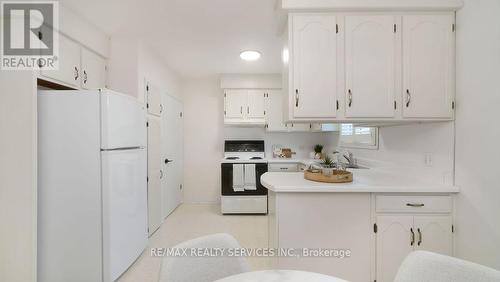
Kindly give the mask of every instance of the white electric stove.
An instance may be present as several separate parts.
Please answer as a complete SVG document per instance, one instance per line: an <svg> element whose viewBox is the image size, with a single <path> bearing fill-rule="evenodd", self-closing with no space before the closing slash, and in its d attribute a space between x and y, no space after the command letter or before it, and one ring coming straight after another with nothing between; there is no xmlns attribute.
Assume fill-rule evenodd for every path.
<svg viewBox="0 0 500 282"><path fill-rule="evenodd" d="M260 184L260 176L267 171L267 161L265 158L265 149L263 140L226 140L224 146L224 157L221 163L221 210L223 214L267 214L267 189ZM251 182L249 186L247 183L242 183L245 188L238 187L238 179Z"/></svg>

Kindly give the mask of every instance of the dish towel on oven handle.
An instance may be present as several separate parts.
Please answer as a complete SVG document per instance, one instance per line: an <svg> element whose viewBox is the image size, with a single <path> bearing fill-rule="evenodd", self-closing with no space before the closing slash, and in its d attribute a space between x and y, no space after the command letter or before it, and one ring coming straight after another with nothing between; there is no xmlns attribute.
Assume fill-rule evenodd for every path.
<svg viewBox="0 0 500 282"><path fill-rule="evenodd" d="M256 168L255 164L245 164L244 167L244 190L252 191L253 190L257 190L256 183Z"/></svg>
<svg viewBox="0 0 500 282"><path fill-rule="evenodd" d="M245 190L244 187L245 183L244 178L244 165L242 164L233 164L233 191L236 192L242 192Z"/></svg>

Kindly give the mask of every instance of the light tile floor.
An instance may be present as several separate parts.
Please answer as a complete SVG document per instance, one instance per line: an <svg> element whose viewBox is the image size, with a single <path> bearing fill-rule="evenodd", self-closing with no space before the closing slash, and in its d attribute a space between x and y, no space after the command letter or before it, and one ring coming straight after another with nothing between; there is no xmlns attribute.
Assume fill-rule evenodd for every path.
<svg viewBox="0 0 500 282"><path fill-rule="evenodd" d="M268 220L267 216L255 215L222 215L220 212L220 205L182 204L169 216L166 219L162 225L153 235L150 239L148 247L128 271L124 273L118 282L157 282L159 275L161 258L150 256L150 248L160 247L165 248L171 247L183 241L205 235L217 233L228 233L234 236L244 248L268 248ZM251 257L247 259L254 270L269 269L269 259L260 257Z"/></svg>

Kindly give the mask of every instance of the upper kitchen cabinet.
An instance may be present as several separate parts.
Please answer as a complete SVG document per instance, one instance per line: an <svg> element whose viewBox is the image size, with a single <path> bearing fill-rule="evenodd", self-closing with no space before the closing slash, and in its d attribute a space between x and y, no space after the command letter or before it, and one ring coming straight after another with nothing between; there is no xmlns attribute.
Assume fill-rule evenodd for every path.
<svg viewBox="0 0 500 282"><path fill-rule="evenodd" d="M234 89L229 89L224 91L224 123L227 124L243 125L248 124L265 125L265 99L267 95L267 92L263 90Z"/></svg>
<svg viewBox="0 0 500 282"><path fill-rule="evenodd" d="M225 119L236 119L240 120L244 118L244 114L243 110L246 110L247 96L247 90L226 90L224 96L224 113Z"/></svg>
<svg viewBox="0 0 500 282"><path fill-rule="evenodd" d="M286 132L289 130L283 120L283 96L282 92L278 90L269 91L266 101L266 130L270 132Z"/></svg>
<svg viewBox="0 0 500 282"><path fill-rule="evenodd" d="M311 120L332 119L336 117L337 90L337 63L338 59L337 54L337 17L331 14L319 14L291 14L289 18L289 44L290 48L289 52L290 56L289 74L289 106L292 107L290 120Z"/></svg>
<svg viewBox="0 0 500 282"><path fill-rule="evenodd" d="M455 60L454 13L447 14L427 15L413 15L403 16L403 82L404 96L403 117L408 118L427 118L448 119L453 117L455 82Z"/></svg>
<svg viewBox="0 0 500 282"><path fill-rule="evenodd" d="M345 16L345 79L346 83L345 104L345 118L386 118L395 116L396 101L395 96L396 88L396 58L400 41L399 32L397 28L397 21L399 17L390 15L374 15L352 16Z"/></svg>
<svg viewBox="0 0 500 282"><path fill-rule="evenodd" d="M261 90L248 90L247 99L247 118L252 119L264 119L266 113L265 110L265 98L267 95L267 93Z"/></svg>
<svg viewBox="0 0 500 282"><path fill-rule="evenodd" d="M146 106L148 113L149 114L153 115L160 116L163 111L163 106L161 103L161 97L160 90L156 87L150 83L146 82L146 99L147 103Z"/></svg>
<svg viewBox="0 0 500 282"><path fill-rule="evenodd" d="M68 86L76 89L80 88L80 79L82 75L80 65L80 45L74 41L60 34L59 37L59 51L58 62L59 66L57 70L41 70L40 73L42 77L51 79L58 83L62 83Z"/></svg>
<svg viewBox="0 0 500 282"><path fill-rule="evenodd" d="M69 38L62 34L59 34L59 43L58 70L40 70L40 78L59 84L76 89L97 89L105 87L106 77L106 60L102 57L84 47L77 42ZM42 27L42 37L44 32Z"/></svg>
<svg viewBox="0 0 500 282"><path fill-rule="evenodd" d="M81 76L82 74L81 83L81 87L84 89L95 89L104 88L106 83L105 79L106 77L106 63L105 59L93 52L85 48L81 48Z"/></svg>
<svg viewBox="0 0 500 282"><path fill-rule="evenodd" d="M437 7L434 11L430 2L421 7L409 7L400 13L389 7L373 7L376 11L356 11L356 7L350 7L348 2L340 3L333 1L331 5L347 5L348 12L331 12L334 8L330 10L308 7L315 4L302 3L303 9L295 7L288 13L288 22L283 39L283 80L286 93L287 105L284 110L285 122L314 123L323 122L346 123L374 123L378 124L423 121L453 120L454 116L455 69L454 6L446 7Z"/></svg>

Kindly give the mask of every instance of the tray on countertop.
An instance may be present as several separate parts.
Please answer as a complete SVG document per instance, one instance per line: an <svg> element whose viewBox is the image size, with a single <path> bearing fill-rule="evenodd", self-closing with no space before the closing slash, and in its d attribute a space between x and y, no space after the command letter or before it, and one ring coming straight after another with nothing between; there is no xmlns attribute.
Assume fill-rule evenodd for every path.
<svg viewBox="0 0 500 282"><path fill-rule="evenodd" d="M318 172L314 172L309 170L305 170L304 173L304 178L308 180L319 182L334 183L345 183L352 182L353 180L353 176L352 172L347 171L343 170L333 170L333 174L329 176L325 176L320 169Z"/></svg>

